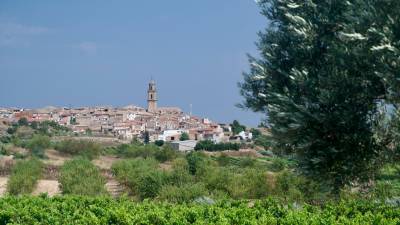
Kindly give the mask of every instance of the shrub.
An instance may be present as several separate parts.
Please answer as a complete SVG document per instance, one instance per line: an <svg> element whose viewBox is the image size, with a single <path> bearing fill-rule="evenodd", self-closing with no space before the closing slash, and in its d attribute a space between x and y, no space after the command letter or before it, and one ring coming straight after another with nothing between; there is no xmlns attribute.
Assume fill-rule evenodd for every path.
<svg viewBox="0 0 400 225"><path fill-rule="evenodd" d="M255 165L256 161L256 160L250 157L242 157L244 158L240 158L239 162L239 166L243 168L246 167L253 167Z"/></svg>
<svg viewBox="0 0 400 225"><path fill-rule="evenodd" d="M204 154L197 152L191 152L185 156L188 163L188 167L190 174L195 175L204 164L206 159Z"/></svg>
<svg viewBox="0 0 400 225"><path fill-rule="evenodd" d="M28 160L18 161L16 165L12 169L12 170L7 186L7 190L10 194L14 195L25 194L30 194L35 187L39 178L41 177L43 164L39 160L35 159Z"/></svg>
<svg viewBox="0 0 400 225"><path fill-rule="evenodd" d="M140 174L138 179L137 190L138 194L141 199L151 198L155 198L158 194L158 193L162 186L165 180L165 176L163 175L161 171L154 170L143 174Z"/></svg>
<svg viewBox="0 0 400 225"><path fill-rule="evenodd" d="M380 181L379 183L378 181L373 189L373 193L374 197L378 199L385 200L394 196L394 192L395 194L393 184L388 181Z"/></svg>
<svg viewBox="0 0 400 225"><path fill-rule="evenodd" d="M170 145L165 145L160 149L156 150L154 156L158 161L163 162L172 160L176 158L178 154Z"/></svg>
<svg viewBox="0 0 400 225"><path fill-rule="evenodd" d="M147 195L140 192L144 190L140 190L145 184L147 181L142 180L142 177L147 176L147 174L152 172L156 170L158 165L157 161L152 158L142 159L144 158L138 158L136 159L116 161L112 166L112 171L118 181L127 187L132 195L144 196Z"/></svg>
<svg viewBox="0 0 400 225"><path fill-rule="evenodd" d="M257 137L254 137L254 144L258 146L262 146L265 150L267 150L272 146L271 141L269 137L264 135L261 135Z"/></svg>
<svg viewBox="0 0 400 225"><path fill-rule="evenodd" d="M295 201L300 202L303 198L302 194L298 188L299 183L299 179L296 175L291 172L290 173L287 169L277 175L276 180L275 193L286 201L290 200L291 201Z"/></svg>
<svg viewBox="0 0 400 225"><path fill-rule="evenodd" d="M270 170L275 172L279 172L283 170L287 167L286 161L283 159L278 157L274 157L273 159L272 157L272 162L269 167Z"/></svg>
<svg viewBox="0 0 400 225"><path fill-rule="evenodd" d="M40 135L35 135L27 142L26 147L31 150L32 154L40 158L44 158L45 156L44 150L47 148L49 148L51 144L50 139L48 136Z"/></svg>
<svg viewBox="0 0 400 225"><path fill-rule="evenodd" d="M245 169L242 173L233 175L230 185L226 186L231 197L235 199L255 199L264 198L269 195L272 191L272 187L269 186L265 172L254 169Z"/></svg>
<svg viewBox="0 0 400 225"><path fill-rule="evenodd" d="M161 188L159 195L159 199L162 200L174 203L179 203L190 202L194 200L199 197L204 196L208 194L208 192L203 183L193 183L195 184L190 183L191 184L187 184L180 186L170 185L166 185Z"/></svg>
<svg viewBox="0 0 400 225"><path fill-rule="evenodd" d="M231 142L223 143L218 143L216 144L209 140L202 140L204 141L200 141L196 144L195 149L196 151L200 150L213 151L217 151L232 150L236 150L236 151L240 149L240 144L236 143L229 143Z"/></svg>
<svg viewBox="0 0 400 225"><path fill-rule="evenodd" d="M92 159L98 157L102 150L101 146L95 142L83 140L79 140L67 139L69 140L64 140L56 144L55 149L61 152L72 155L81 156L85 158Z"/></svg>
<svg viewBox="0 0 400 225"><path fill-rule="evenodd" d="M181 186L192 182L194 177L189 173L189 166L187 161L183 158L177 158L177 159L173 161L172 170L169 175L168 182L173 185L177 186Z"/></svg>
<svg viewBox="0 0 400 225"><path fill-rule="evenodd" d="M11 142L11 137L7 135L3 135L5 136L0 136L0 143L2 143L6 144Z"/></svg>
<svg viewBox="0 0 400 225"><path fill-rule="evenodd" d="M135 158L139 157L146 158L154 157L155 153L159 150L158 146L151 144L144 145L138 144L133 144L127 145L129 144L124 144L117 147L117 155L124 158Z"/></svg>
<svg viewBox="0 0 400 225"><path fill-rule="evenodd" d="M228 166L230 164L231 160L231 159L228 155L224 154L222 154L216 158L217 163L218 161L219 166Z"/></svg>
<svg viewBox="0 0 400 225"><path fill-rule="evenodd" d="M60 174L59 180L60 184L60 188L64 194L84 195L88 195L92 196L106 194L105 184L106 182L104 177L100 173L99 169L88 160L83 158L78 158L65 162L61 169Z"/></svg>
<svg viewBox="0 0 400 225"><path fill-rule="evenodd" d="M160 147L164 145L164 141L162 140L157 140L153 143L156 145Z"/></svg>
<svg viewBox="0 0 400 225"><path fill-rule="evenodd" d="M229 170L229 169L221 167L216 167L211 166L207 167L205 172L203 176L200 177L201 181L205 184L206 188L212 192L215 191L223 191L227 193L229 193L229 187L232 183L232 179L234 179L234 173Z"/></svg>
<svg viewBox="0 0 400 225"><path fill-rule="evenodd" d="M180 141L184 141L189 140L189 135L187 134L189 133L183 132L180 137Z"/></svg>

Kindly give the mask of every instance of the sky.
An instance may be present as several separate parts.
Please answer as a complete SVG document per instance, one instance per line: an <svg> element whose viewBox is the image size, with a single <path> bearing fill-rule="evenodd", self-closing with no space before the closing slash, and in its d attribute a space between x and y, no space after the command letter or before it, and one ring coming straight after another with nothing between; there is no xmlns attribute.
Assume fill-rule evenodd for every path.
<svg viewBox="0 0 400 225"><path fill-rule="evenodd" d="M137 0L93 1L70 0L66 1L40 0L31 1L13 0L0 0L0 107L38 108L48 106L90 106L103 105L116 107L130 105L146 106L146 89L151 78L156 81L158 92L158 106L177 106L189 113L191 103L193 114L219 122L230 122L235 119L249 126L256 126L264 115L238 109L235 105L243 101L236 83L243 80L242 73L249 69L246 53L257 56L255 43L258 39L257 32L265 28L266 22L254 0L205 0L199 1L177 0L141 1Z"/></svg>

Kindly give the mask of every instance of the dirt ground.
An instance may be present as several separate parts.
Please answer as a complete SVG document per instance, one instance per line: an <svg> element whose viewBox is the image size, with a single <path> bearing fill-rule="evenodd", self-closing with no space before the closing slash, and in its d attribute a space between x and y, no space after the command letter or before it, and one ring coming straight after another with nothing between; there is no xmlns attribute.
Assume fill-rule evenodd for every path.
<svg viewBox="0 0 400 225"><path fill-rule="evenodd" d="M104 170L110 170L113 163L121 159L118 158L113 156L100 156L99 158L92 161L94 165L95 165L101 169Z"/></svg>
<svg viewBox="0 0 400 225"><path fill-rule="evenodd" d="M6 192L7 187L8 177L0 177L0 196L4 196Z"/></svg>
<svg viewBox="0 0 400 225"><path fill-rule="evenodd" d="M35 189L32 194L32 195L36 196L42 193L46 193L50 196L53 196L61 194L59 187L59 184L57 180L39 180L37 185Z"/></svg>
<svg viewBox="0 0 400 225"><path fill-rule="evenodd" d="M48 158L48 159L42 161L45 163L45 164L57 166L62 166L66 160L72 159L70 158L72 157L63 154L57 151L52 149L49 149L45 151L45 153Z"/></svg>

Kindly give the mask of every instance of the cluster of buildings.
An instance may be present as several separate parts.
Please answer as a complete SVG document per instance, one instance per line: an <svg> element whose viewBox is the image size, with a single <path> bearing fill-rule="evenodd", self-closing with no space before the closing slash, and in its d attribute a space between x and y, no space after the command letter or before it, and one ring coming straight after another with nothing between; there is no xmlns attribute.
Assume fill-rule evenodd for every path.
<svg viewBox="0 0 400 225"><path fill-rule="evenodd" d="M96 136L112 136L124 139L142 138L145 133L149 135L150 141L160 140L172 142L179 140L182 133L187 133L190 140L211 140L217 143L229 140L231 129L229 125L219 124L213 122L205 118L201 118L183 113L181 109L176 107L158 107L157 104L158 99L156 85L153 80L148 84L147 109L136 106L129 106L117 108L111 107L92 107L70 108L47 107L42 109L35 109L29 110L13 108L0 108L0 122L5 123L10 123L15 122L22 118L26 118L29 122L54 121L61 125L66 126L76 133L89 133ZM249 134L246 132L244 138L248 138Z"/></svg>

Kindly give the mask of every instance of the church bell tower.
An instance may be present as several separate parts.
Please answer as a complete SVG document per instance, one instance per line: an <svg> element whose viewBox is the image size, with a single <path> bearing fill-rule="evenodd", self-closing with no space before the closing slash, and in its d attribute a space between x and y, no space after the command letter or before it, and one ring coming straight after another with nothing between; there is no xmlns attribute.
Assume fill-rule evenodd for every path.
<svg viewBox="0 0 400 225"><path fill-rule="evenodd" d="M157 94L155 81L152 79L149 84L148 91L148 98L147 103L148 101L147 111L152 113L156 112L157 108Z"/></svg>

